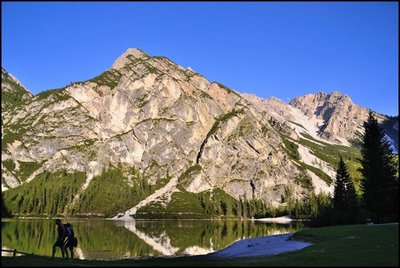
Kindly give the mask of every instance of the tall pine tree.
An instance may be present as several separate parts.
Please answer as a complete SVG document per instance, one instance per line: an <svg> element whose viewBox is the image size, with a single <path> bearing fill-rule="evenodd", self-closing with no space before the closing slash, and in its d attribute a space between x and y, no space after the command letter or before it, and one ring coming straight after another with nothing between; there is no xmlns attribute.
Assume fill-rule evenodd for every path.
<svg viewBox="0 0 400 268"><path fill-rule="evenodd" d="M383 129L378 123L376 119L370 111L368 120L364 124L365 131L361 151L362 156L361 163L362 166L360 170L362 174L361 186L363 191L363 200L365 208L369 213L375 223L379 223L387 221L398 221L398 205L399 197L398 178L397 167L394 156L390 148L390 145L386 137Z"/></svg>
<svg viewBox="0 0 400 268"><path fill-rule="evenodd" d="M354 187L354 183L350 176L346 165L341 156L338 166L335 184L333 202L333 222L337 224L347 224L356 223L360 221L360 207L358 198Z"/></svg>

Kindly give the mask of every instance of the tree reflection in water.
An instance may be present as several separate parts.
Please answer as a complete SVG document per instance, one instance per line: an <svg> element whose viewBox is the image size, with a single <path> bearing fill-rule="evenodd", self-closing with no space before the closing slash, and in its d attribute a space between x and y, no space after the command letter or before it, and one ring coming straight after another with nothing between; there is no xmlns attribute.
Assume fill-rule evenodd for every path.
<svg viewBox="0 0 400 268"><path fill-rule="evenodd" d="M75 250L80 259L111 259L134 258L150 256L189 255L206 254L224 248L238 240L247 238L291 232L302 228L302 223L294 223L287 225L256 222L248 220L162 220L112 221L99 219L63 219L63 223L69 222L74 226L75 234L78 239L78 246ZM7 219L2 221L6 223L2 229L2 247L47 256L51 256L51 247L56 236L56 227L53 220L45 219Z"/></svg>

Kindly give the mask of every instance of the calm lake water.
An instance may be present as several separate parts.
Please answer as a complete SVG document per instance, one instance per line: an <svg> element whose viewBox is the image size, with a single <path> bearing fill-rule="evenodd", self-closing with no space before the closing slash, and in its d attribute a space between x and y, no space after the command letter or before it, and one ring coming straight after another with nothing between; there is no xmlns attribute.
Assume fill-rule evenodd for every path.
<svg viewBox="0 0 400 268"><path fill-rule="evenodd" d="M141 220L128 222L97 219L62 219L63 223L70 223L74 226L75 235L78 239L78 247L74 249L74 256L83 259L90 259L105 260L153 256L194 255L205 254L219 250L226 247L236 241L241 239L296 231L304 227L302 223L280 224L263 223L255 221L241 220ZM47 256L51 256L52 246L56 237L56 227L54 220L44 219L2 219L2 249L10 249ZM60 257L62 252L57 248L56 257Z"/></svg>

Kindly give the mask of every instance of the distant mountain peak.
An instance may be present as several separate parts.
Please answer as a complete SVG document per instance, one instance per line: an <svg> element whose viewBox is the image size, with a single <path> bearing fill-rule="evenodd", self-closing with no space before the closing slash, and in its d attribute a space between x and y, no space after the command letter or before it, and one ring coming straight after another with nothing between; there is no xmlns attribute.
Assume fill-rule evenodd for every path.
<svg viewBox="0 0 400 268"><path fill-rule="evenodd" d="M332 100L337 101L335 100L340 101L347 101L351 103L352 104L353 104L350 97L349 96L338 91L334 91L329 95L329 99Z"/></svg>
<svg viewBox="0 0 400 268"><path fill-rule="evenodd" d="M313 93L307 94L303 96L299 96L290 101L290 103L294 103L299 101L300 100L305 101L309 103L313 102L316 104L321 103L319 104L326 102L326 101L333 102L338 102L345 101L349 103L347 104L353 104L351 98L347 95L340 92L340 91L335 90L330 93L330 94L323 91L320 91L314 94Z"/></svg>
<svg viewBox="0 0 400 268"><path fill-rule="evenodd" d="M331 98L332 96L336 97L339 96L339 97L343 95L342 93L336 90L334 91L330 94Z"/></svg>
<svg viewBox="0 0 400 268"><path fill-rule="evenodd" d="M142 58L140 57L149 56L144 51L137 48L129 48L120 56L126 56L131 55L135 57Z"/></svg>
<svg viewBox="0 0 400 268"><path fill-rule="evenodd" d="M131 59L129 58L133 57L137 59L144 59L149 57L150 56L143 51L139 49L135 48L129 48L118 58L117 59L112 66L113 69L120 69L124 67L126 63L131 62Z"/></svg>

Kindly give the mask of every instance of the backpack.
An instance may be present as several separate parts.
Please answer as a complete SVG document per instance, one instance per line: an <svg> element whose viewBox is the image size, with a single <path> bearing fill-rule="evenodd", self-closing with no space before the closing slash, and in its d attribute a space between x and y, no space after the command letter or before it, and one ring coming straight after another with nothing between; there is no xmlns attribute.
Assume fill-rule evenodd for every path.
<svg viewBox="0 0 400 268"><path fill-rule="evenodd" d="M77 247L77 239L74 234L73 226L69 223L65 224L64 225L64 226L67 238L68 237L70 237L72 244L73 247Z"/></svg>
<svg viewBox="0 0 400 268"><path fill-rule="evenodd" d="M73 237L72 239L73 247L77 247L77 244L78 242L76 237Z"/></svg>
<svg viewBox="0 0 400 268"><path fill-rule="evenodd" d="M74 235L73 226L71 224L67 223L68 224L64 224L64 228L66 233L66 236L73 237L74 237Z"/></svg>

